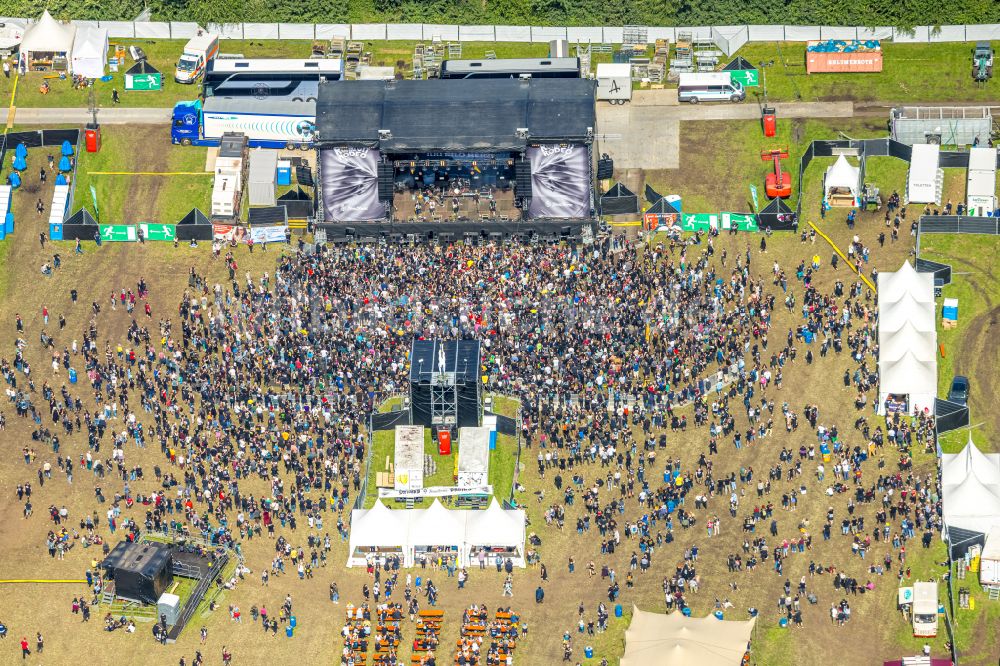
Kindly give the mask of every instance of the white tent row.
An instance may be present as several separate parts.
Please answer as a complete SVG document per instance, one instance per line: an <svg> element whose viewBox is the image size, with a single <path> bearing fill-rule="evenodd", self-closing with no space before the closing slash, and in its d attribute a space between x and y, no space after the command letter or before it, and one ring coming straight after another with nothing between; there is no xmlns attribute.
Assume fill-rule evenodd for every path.
<svg viewBox="0 0 1000 666"><path fill-rule="evenodd" d="M523 568L525 564L525 512L521 510L503 510L494 498L486 511L447 509L436 498L428 509L390 509L378 499L372 509L352 511L347 567L365 565L370 557L399 555L406 567L414 567L420 557L440 554L457 556L460 565L471 565L483 550L492 563L494 557L510 558L515 566Z"/></svg>
<svg viewBox="0 0 1000 666"><path fill-rule="evenodd" d="M960 530L964 533L987 534L1000 527L1000 453L984 454L972 443L971 433L966 447L958 454L942 454L942 498L945 529L944 535L947 539L950 532Z"/></svg>
<svg viewBox="0 0 1000 666"><path fill-rule="evenodd" d="M933 275L929 273L918 273L907 260L897 272L881 272L878 277L879 311L879 393L877 407L881 415L889 409L904 408L908 414L916 410L928 410L933 414L937 392L937 344L934 320L936 313L933 291Z"/></svg>

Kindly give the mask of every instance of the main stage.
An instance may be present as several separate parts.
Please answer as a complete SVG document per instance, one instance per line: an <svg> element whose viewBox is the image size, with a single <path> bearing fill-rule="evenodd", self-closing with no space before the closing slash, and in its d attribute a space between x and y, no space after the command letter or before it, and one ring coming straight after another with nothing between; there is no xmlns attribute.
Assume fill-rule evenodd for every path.
<svg viewBox="0 0 1000 666"><path fill-rule="evenodd" d="M326 232L328 241L374 240L401 241L556 240L585 240L595 230L594 159L591 149L596 118L593 81L579 79L485 80L373 81L330 82L321 84L317 109L317 142L320 150L317 228Z"/></svg>

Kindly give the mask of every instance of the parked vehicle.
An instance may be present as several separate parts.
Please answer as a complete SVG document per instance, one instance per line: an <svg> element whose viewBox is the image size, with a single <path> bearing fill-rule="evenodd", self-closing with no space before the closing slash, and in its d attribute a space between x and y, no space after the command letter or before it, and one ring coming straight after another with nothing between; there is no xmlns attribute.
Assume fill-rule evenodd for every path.
<svg viewBox="0 0 1000 666"><path fill-rule="evenodd" d="M952 402L963 404L967 404L969 396L970 384L968 378L964 376L959 375L954 377L948 395L948 400Z"/></svg>
<svg viewBox="0 0 1000 666"><path fill-rule="evenodd" d="M938 582L915 582L913 586L914 596L912 619L913 635L917 637L933 637L937 636L938 620Z"/></svg>
<svg viewBox="0 0 1000 666"><path fill-rule="evenodd" d="M737 103L743 101L747 94L741 83L732 80L729 72L713 72L711 73L681 73L679 77L678 100L694 104L704 101L720 101Z"/></svg>
<svg viewBox="0 0 1000 666"><path fill-rule="evenodd" d="M174 107L171 126L171 138L173 144L205 146L218 146L225 133L241 133L247 137L249 147L305 149L313 143L316 118L316 102L240 97L233 98L214 96L201 101L181 102Z"/></svg>
<svg viewBox="0 0 1000 666"><path fill-rule="evenodd" d="M597 78L596 97L598 101L605 100L618 105L624 104L632 98L631 63L599 63L597 67Z"/></svg>
<svg viewBox="0 0 1000 666"><path fill-rule="evenodd" d="M219 47L219 35L210 33L202 33L188 40L176 65L175 76L175 81L179 83L188 84L194 83L204 72L208 63L218 55Z"/></svg>

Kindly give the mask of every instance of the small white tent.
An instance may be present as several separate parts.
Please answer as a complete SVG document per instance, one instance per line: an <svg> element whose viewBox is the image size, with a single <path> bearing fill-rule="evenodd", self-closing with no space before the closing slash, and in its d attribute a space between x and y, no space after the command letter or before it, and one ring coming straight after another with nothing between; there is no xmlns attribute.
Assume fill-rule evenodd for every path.
<svg viewBox="0 0 1000 666"><path fill-rule="evenodd" d="M490 561L497 556L511 559L515 565L523 568L525 564L525 512L521 510L503 510L494 497L486 511L469 512L466 527L466 546L471 565L480 551L485 549Z"/></svg>
<svg viewBox="0 0 1000 666"><path fill-rule="evenodd" d="M408 543L410 515L408 511L392 511L379 500L378 499L370 510L352 510L351 527L349 544L350 548L347 566L363 566L366 562L366 556L384 553L405 556L405 550Z"/></svg>
<svg viewBox="0 0 1000 666"><path fill-rule="evenodd" d="M45 10L38 21L27 29L21 44L19 54L19 65L28 71L38 67L49 69L55 67L60 59L68 66L68 60L72 50L76 31L75 26L58 22Z"/></svg>
<svg viewBox="0 0 1000 666"><path fill-rule="evenodd" d="M104 75L108 49L108 33L106 29L91 27L82 27L77 31L72 53L71 70L73 74L96 80Z"/></svg>
<svg viewBox="0 0 1000 666"><path fill-rule="evenodd" d="M748 649L756 617L745 621L733 621L719 620L711 615L700 618L686 617L678 610L668 615L640 610L633 605L633 615L625 636L625 650L620 662L621 666L740 666Z"/></svg>
<svg viewBox="0 0 1000 666"><path fill-rule="evenodd" d="M835 163L826 170L824 182L824 198L830 206L839 206L854 207L860 205L860 193L859 189L860 171L859 167L852 166L844 155L840 155Z"/></svg>

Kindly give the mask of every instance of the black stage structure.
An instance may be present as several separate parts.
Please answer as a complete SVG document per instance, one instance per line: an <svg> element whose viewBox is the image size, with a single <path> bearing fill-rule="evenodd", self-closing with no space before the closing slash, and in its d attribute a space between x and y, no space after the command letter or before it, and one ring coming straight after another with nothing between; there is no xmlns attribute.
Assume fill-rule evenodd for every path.
<svg viewBox="0 0 1000 666"><path fill-rule="evenodd" d="M481 349L479 340L414 340L411 347L410 364L410 424L449 430L459 427L475 427L480 425L480 416L482 412L482 397L480 376L480 361Z"/></svg>
<svg viewBox="0 0 1000 666"><path fill-rule="evenodd" d="M117 545L103 561L101 566L107 571L108 577L115 581L115 596L154 605L172 581L172 547L164 543L140 541L123 541Z"/></svg>
<svg viewBox="0 0 1000 666"><path fill-rule="evenodd" d="M319 158L317 228L326 231L328 241L456 241L512 239L585 240L596 230L593 141L596 118L593 81L580 79L474 79L470 80L388 81L340 81L321 83L317 107L317 139Z"/></svg>

